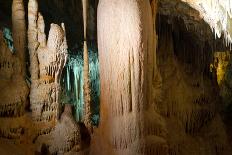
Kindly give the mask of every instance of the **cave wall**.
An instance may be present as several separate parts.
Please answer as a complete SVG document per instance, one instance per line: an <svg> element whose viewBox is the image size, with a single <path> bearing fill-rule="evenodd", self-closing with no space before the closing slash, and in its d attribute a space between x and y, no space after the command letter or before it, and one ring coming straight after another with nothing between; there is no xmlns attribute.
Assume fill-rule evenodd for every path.
<svg viewBox="0 0 232 155"><path fill-rule="evenodd" d="M162 25L159 35L159 46L157 54L157 60L162 79L162 101L159 107L162 114L166 121L168 133L167 139L169 146L169 154L229 154L230 150L227 133L220 112L220 104L221 104L218 87L216 82L208 72L204 72L204 65L209 66L205 60L197 59L199 58L197 53L201 53L202 51L195 47L194 49L190 45L193 43L188 39L184 39L184 33L178 36L179 37L178 42L174 32L176 28L167 23ZM182 54L187 54L186 59L193 49L194 51L195 55L191 55L190 60L183 60L184 56L178 57L177 52L180 56ZM206 56L207 52L203 51ZM206 50L210 50L207 47ZM195 65L200 64L202 65Z"/></svg>

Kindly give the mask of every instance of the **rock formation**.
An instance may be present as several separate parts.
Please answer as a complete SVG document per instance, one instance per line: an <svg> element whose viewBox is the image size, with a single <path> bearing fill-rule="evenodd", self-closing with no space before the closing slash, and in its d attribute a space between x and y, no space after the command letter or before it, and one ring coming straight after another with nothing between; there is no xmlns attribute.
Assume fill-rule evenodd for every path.
<svg viewBox="0 0 232 155"><path fill-rule="evenodd" d="M40 146L44 145L49 146L49 152L53 154L60 153L58 154L63 154L68 152L71 151L77 152L80 151L81 147L80 145L81 143L80 131L79 127L73 118L72 111L72 107L69 105L65 105L65 108L63 113L62 114L60 119L57 123L53 131L44 135L39 136L37 140Z"/></svg>
<svg viewBox="0 0 232 155"><path fill-rule="evenodd" d="M13 0L12 7L12 21L13 39L10 38L10 48L8 47L1 31L0 32L0 154L54 154L129 155L229 155L232 151L231 145L232 139L231 129L232 107L232 65L230 49L225 47L232 42L231 34L232 3L228 0L221 1L213 0L99 0L97 22L99 58L98 53L87 47L95 38L92 34L96 25L94 18L95 10L98 1L82 0L82 9L80 0L41 0L39 6L37 0L29 0L28 7L28 43L29 59L26 55L26 29L24 0ZM51 17L43 16L39 9L55 16L54 23L62 21L61 17L64 13L65 23L70 26L69 15L76 15L81 16L80 10L83 11L83 39L77 40L71 37L71 44L83 42L83 56L82 53L82 46L76 51L68 52L65 25L51 24L50 29L46 29L45 23L51 23ZM95 122L99 119L98 108L92 107L100 94L100 122L97 128L98 123L93 123L93 115L98 116ZM28 60L30 64L30 74L26 72ZM0 1L0 19L2 16L1 5L7 2ZM224 32L224 37L215 41L214 35L220 37ZM61 93L65 94L68 99L61 100ZM82 30L82 24L76 31L71 36ZM75 30L75 25L66 32L71 32ZM100 75L98 75L98 63L100 67ZM28 99L29 90L28 85L30 86L30 99ZM75 115L71 103L75 106ZM59 15L54 12L57 8ZM78 18L75 23L80 23ZM72 4L69 8L64 7ZM221 46L217 47L218 42Z"/></svg>
<svg viewBox="0 0 232 155"><path fill-rule="evenodd" d="M159 108L166 121L168 132L167 140L169 145L169 154L210 154L228 154L230 150L228 143L227 134L219 112L219 96L216 87L216 83L213 81L203 73L203 69L198 67L193 63L187 63L186 60L181 59L175 54L179 52L183 53L185 48L191 54L187 41L182 47L177 44L175 50L171 26L167 29L161 30L159 37L158 61L158 66L161 72L161 76L163 80L162 87L162 101L159 105ZM203 68L202 60L196 60L202 66ZM183 44L183 42L174 42L179 44ZM194 60L193 56L191 59Z"/></svg>
<svg viewBox="0 0 232 155"><path fill-rule="evenodd" d="M79 131L79 127L71 119L70 115L66 109L61 119L61 122L59 122L60 108L59 98L60 92L60 84L61 74L67 58L67 45L64 25L63 23L61 28L60 26L52 23L49 31L48 40L46 40L46 36L44 30L45 29L43 17L38 11L38 5L36 0L30 0L28 6L29 13L28 14L29 25L28 32L28 37L30 57L31 67L30 66L31 74L31 80L30 103L31 108L32 112L32 117L36 136L34 140L40 150L43 144L48 145L49 149L52 153L57 152L65 152L69 151L75 144L79 143L80 138ZM68 131L68 126L72 131L73 132ZM61 137L62 141L59 141ZM63 127L67 125L67 127Z"/></svg>
<svg viewBox="0 0 232 155"><path fill-rule="evenodd" d="M219 86L223 86L222 85L225 79L225 77L228 67L229 64L231 59L231 52L229 51L219 51L214 53L214 57L213 60L214 60L211 66L212 68L212 72L214 68L216 71L217 78L217 82Z"/></svg>
<svg viewBox="0 0 232 155"><path fill-rule="evenodd" d="M88 0L82 0L83 8L83 14L84 32L84 44L83 48L84 56L84 68L83 72L84 76L84 88L83 86L84 94L84 107L85 105L84 112L84 123L89 131L91 133L92 133L91 116L91 104L90 87L89 69L89 57L87 43L87 29L88 5Z"/></svg>
<svg viewBox="0 0 232 155"><path fill-rule="evenodd" d="M65 67L64 72L61 83L62 87L62 103L69 103L74 105L75 109L75 118L78 122L83 120L84 110L84 100L83 89L79 89L84 87L83 86L83 63L84 65L83 58L83 52L81 48L78 55L73 55L69 54L68 61ZM100 90L99 69L99 63L97 49L93 47L89 47L88 49L89 59L89 74L91 86L91 116L93 123L93 124L97 125L98 124L99 116L99 104Z"/></svg>
<svg viewBox="0 0 232 155"><path fill-rule="evenodd" d="M99 128L94 134L93 139L93 143L91 147L92 154L134 154L166 154L167 150L165 122L159 114L155 103L156 99L154 94L157 86L156 80L157 76L157 69L155 61L155 52L153 23L151 6L149 0L114 0L110 1L104 0L100 0L98 6L98 44L99 52L100 74L101 95L100 100L101 101L100 108L101 113Z"/></svg>
<svg viewBox="0 0 232 155"><path fill-rule="evenodd" d="M25 120L25 108L29 91L24 75L25 65L25 59L23 57L25 50L25 31L20 31L20 37L17 33L17 30L21 30L22 27L26 28L24 24L25 20L23 6L22 1L13 0L13 6L12 14L17 14L12 21L13 25L13 29L16 30L13 34L15 41L15 48L16 50L13 54L8 47L6 42L3 37L3 33L0 31L0 125L1 123L0 132L0 136L7 139L11 139L15 142L21 143L25 128L24 124Z"/></svg>
<svg viewBox="0 0 232 155"><path fill-rule="evenodd" d="M201 16L210 26L214 32L215 34L215 39L216 37L220 38L222 35L223 34L225 39L226 45L230 45L231 47L232 37L232 30L231 26L232 20L232 12L231 7L232 9L232 4L230 0L225 0L221 1L215 0L182 0L182 1L187 3L193 8L194 8L199 11L199 12Z"/></svg>
<svg viewBox="0 0 232 155"><path fill-rule="evenodd" d="M14 139L18 139L18 141L21 137L22 132L23 128L23 122L25 115L25 109L27 98L28 92L29 92L25 79L24 79L21 71L22 65L20 59L9 50L6 43L3 38L3 34L1 32L0 35L0 49L1 54L0 61L0 97L1 101L0 102L0 121L2 125L1 124L0 131L0 136L5 138ZM21 51L17 51L15 52L19 52Z"/></svg>
<svg viewBox="0 0 232 155"><path fill-rule="evenodd" d="M26 70L26 61L25 57L26 51L25 53L26 41L26 30L25 17L24 4L23 0L13 0L12 9L12 15L13 33L14 47L19 51L15 53L19 58L21 62L22 66L22 72L23 76L25 76Z"/></svg>

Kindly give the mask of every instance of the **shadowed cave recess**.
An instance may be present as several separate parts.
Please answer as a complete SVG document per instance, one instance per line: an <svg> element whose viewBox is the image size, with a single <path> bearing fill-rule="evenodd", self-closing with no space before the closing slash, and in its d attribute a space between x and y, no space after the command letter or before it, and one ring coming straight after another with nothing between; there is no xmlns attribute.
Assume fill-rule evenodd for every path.
<svg viewBox="0 0 232 155"><path fill-rule="evenodd" d="M101 155L232 155L232 61L231 48L232 38L232 2L228 0L221 1L215 0L0 0L0 155L7 155Z"/></svg>

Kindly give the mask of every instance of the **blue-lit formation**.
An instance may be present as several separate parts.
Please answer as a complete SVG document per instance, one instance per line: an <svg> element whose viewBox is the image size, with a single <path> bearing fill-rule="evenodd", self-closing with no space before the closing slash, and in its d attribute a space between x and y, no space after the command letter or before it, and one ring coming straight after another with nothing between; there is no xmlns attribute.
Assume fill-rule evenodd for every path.
<svg viewBox="0 0 232 155"><path fill-rule="evenodd" d="M65 103L73 104L75 108L75 117L76 121L81 121L83 117L84 104L83 87L84 82L83 77L83 55L81 54L77 54L79 55L69 55L69 57L68 61L64 70L62 83L63 89L62 102ZM93 50L94 49L89 49L89 67L91 87L91 97L92 119L94 125L97 125L99 120L99 103L100 89L99 68L99 63L97 51ZM77 52L79 53L84 53L82 52Z"/></svg>
<svg viewBox="0 0 232 155"><path fill-rule="evenodd" d="M13 45L13 39L12 34L9 28L3 28L3 36L6 41L8 47L12 53L16 50L15 49Z"/></svg>

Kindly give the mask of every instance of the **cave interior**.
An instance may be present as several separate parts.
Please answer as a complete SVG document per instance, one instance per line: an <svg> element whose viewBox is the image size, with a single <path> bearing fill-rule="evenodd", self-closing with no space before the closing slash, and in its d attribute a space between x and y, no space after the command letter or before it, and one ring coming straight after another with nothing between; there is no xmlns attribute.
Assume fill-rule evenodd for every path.
<svg viewBox="0 0 232 155"><path fill-rule="evenodd" d="M232 155L232 53L231 49L232 41L232 2L227 0L102 0L0 0L0 155L132 155Z"/></svg>

